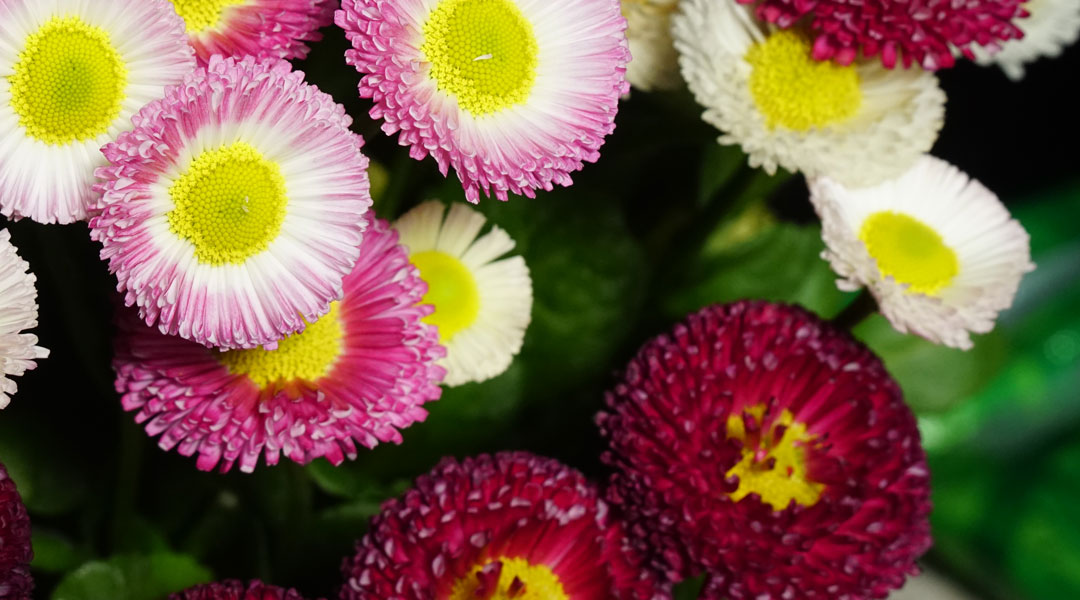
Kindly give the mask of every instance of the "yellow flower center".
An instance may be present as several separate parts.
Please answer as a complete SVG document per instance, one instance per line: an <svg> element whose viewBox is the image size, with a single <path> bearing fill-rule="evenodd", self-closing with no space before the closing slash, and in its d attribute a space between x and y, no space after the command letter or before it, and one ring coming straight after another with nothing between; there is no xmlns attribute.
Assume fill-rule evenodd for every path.
<svg viewBox="0 0 1080 600"><path fill-rule="evenodd" d="M28 136L53 145L62 145L94 139L107 131L120 114L127 84L127 67L106 31L99 27L89 25L79 17L53 17L25 39L25 48L20 52L10 77L11 106Z"/></svg>
<svg viewBox="0 0 1080 600"><path fill-rule="evenodd" d="M752 434L748 433L743 414L734 414L728 417L727 432L729 438L743 440L742 459L726 473L726 477L737 476L739 480L738 488L730 496L736 502L755 492L775 510L783 510L793 501L802 506L811 506L819 500L825 486L808 478L805 450L815 439L803 423L795 423L791 411L784 410L779 417L760 431ZM761 424L764 406L746 410L748 416Z"/></svg>
<svg viewBox="0 0 1080 600"><path fill-rule="evenodd" d="M770 128L781 127L796 131L803 131L841 122L854 116L860 107L862 97L857 74L853 66L840 66L827 61L816 61L812 58L810 43L799 34L790 30L774 32L763 42L752 46L744 57L752 67L749 84L753 99Z"/></svg>
<svg viewBox="0 0 1080 600"><path fill-rule="evenodd" d="M186 25L186 31L190 34L200 33L208 29L215 28L220 24L224 11L227 7L244 4L245 0L171 0L177 13L184 21Z"/></svg>
<svg viewBox="0 0 1080 600"><path fill-rule="evenodd" d="M940 234L922 222L907 215L890 211L880 211L868 216L860 228L859 237L875 261L882 276L890 276L899 283L907 284L910 291L934 296L950 284L959 271L959 262L955 252L945 244Z"/></svg>
<svg viewBox="0 0 1080 600"><path fill-rule="evenodd" d="M427 61L431 63L431 76L436 80L439 89L455 97L459 105L473 115L486 115L527 101L536 77L538 48L531 25L512 0L443 0L430 14L423 28L424 39L421 50Z"/></svg>
<svg viewBox="0 0 1080 600"><path fill-rule="evenodd" d="M285 182L276 163L267 160L253 147L242 141L216 149L205 151L192 160L188 168L168 189L175 207L168 214L169 229L176 235L192 243L198 260L212 265L239 264L265 250L278 234L286 213L287 198Z"/></svg>
<svg viewBox="0 0 1080 600"><path fill-rule="evenodd" d="M247 375L257 386L264 388L274 383L298 380L315 381L328 374L342 351L343 330L338 315L338 302L333 302L328 314L309 325L301 332L294 334L279 342L275 350L267 350L260 348L233 350L221 353L218 360L227 367L230 373Z"/></svg>
<svg viewBox="0 0 1080 600"><path fill-rule="evenodd" d="M419 269L421 278L428 284L428 290L421 303L434 305L435 311L424 319L424 322L438 327L441 340L445 343L458 333L474 323L479 312L480 302L479 290L474 277L467 267L458 259L441 251L432 250L420 252L411 256L410 260Z"/></svg>
<svg viewBox="0 0 1080 600"><path fill-rule="evenodd" d="M488 600L570 600L558 577L546 565L532 565L523 558L506 558L478 566L468 575L456 581L448 600L474 600L481 598Z"/></svg>

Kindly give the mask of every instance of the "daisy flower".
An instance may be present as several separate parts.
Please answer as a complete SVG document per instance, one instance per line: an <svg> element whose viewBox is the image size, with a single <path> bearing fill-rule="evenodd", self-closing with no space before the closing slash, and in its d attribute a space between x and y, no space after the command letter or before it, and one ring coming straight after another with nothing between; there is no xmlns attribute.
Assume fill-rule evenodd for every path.
<svg viewBox="0 0 1080 600"><path fill-rule="evenodd" d="M421 322L432 308L416 305L427 289L393 232L383 220L372 223L360 244L360 261L344 281L344 299L333 304L329 313L278 344L277 349L240 349L223 352L163 334L128 316L121 318L114 365L124 408L134 412L151 436L161 435L159 446L188 456L198 454L198 468L209 471L219 464L224 473L238 461L241 471L252 472L261 454L269 465L276 464L281 454L301 465L321 456L335 464L357 457L357 444L370 449L381 442L401 443L399 430L427 417L422 404L439 398L444 370L435 363L444 353L434 328Z"/></svg>
<svg viewBox="0 0 1080 600"><path fill-rule="evenodd" d="M265 584L257 580L253 580L246 584L237 580L229 580L221 582L199 585L178 593L170 595L168 600L307 600L298 591Z"/></svg>
<svg viewBox="0 0 1080 600"><path fill-rule="evenodd" d="M263 58L270 57L286 59L305 58L309 50L304 41L317 41L321 39L318 29L331 24L336 7L333 0L171 0L176 12L183 18L190 41L201 64L207 64L212 55L241 57L247 55Z"/></svg>
<svg viewBox="0 0 1080 600"><path fill-rule="evenodd" d="M193 52L186 40L183 23L165 0L112 0L92 3L84 0L7 0L0 2L0 118L0 214L15 219L26 217L42 223L68 223L87 218L87 209L93 198L94 168L107 163L98 149L127 126L132 115L147 103L163 96L165 86L178 83L194 66Z"/></svg>
<svg viewBox="0 0 1080 600"><path fill-rule="evenodd" d="M826 177L810 181L811 200L823 224L823 235L827 248L823 255L841 277L837 286L849 292L865 286L874 295L883 314L898 331L914 333L936 343L966 349L973 346L968 332L983 333L992 330L998 313L1011 305L1023 274L1032 270L1028 235L992 192L945 161L927 155L901 177L870 188L850 189Z"/></svg>
<svg viewBox="0 0 1080 600"><path fill-rule="evenodd" d="M98 170L103 195L91 224L91 237L104 245L101 254L117 277L127 305L137 304L144 320L168 334L223 348L251 347L273 343L327 313L331 301L341 297L342 280L357 261L366 212L371 203L362 139L347 129L351 120L330 96L303 82L303 75L279 59L224 59L215 55L207 68L199 68L133 118L134 129L102 148L111 165Z"/></svg>
<svg viewBox="0 0 1080 600"><path fill-rule="evenodd" d="M678 56L675 50L671 32L671 17L678 5L678 0L622 0L621 7L628 24L626 33L632 58L626 69L626 79L635 88L645 91L674 89L681 85L682 80L678 67Z"/></svg>
<svg viewBox="0 0 1080 600"><path fill-rule="evenodd" d="M754 301L707 307L646 344L630 362L597 421L611 448L602 459L616 469L609 494L676 577L706 573L709 584L702 598L881 599L916 570L915 561L929 546L929 475L914 416L878 358L851 337L800 308Z"/></svg>
<svg viewBox="0 0 1080 600"><path fill-rule="evenodd" d="M9 377L22 375L25 371L35 369L35 359L48 357L49 351L36 345L38 340L36 336L22 331L36 326L38 309L36 301L35 276L28 272L29 264L17 255L16 248L10 243L10 232L0 228L0 410L10 403L10 395L16 392L17 386Z"/></svg>
<svg viewBox="0 0 1080 600"><path fill-rule="evenodd" d="M29 566L33 556L30 538L30 522L29 517L14 483L10 478L4 466L0 463L0 597L9 600L30 600L33 587Z"/></svg>
<svg viewBox="0 0 1080 600"><path fill-rule="evenodd" d="M736 4L734 0L683 0L672 24L683 75L699 103L706 108L703 119L721 130L720 144L739 144L748 155L751 166L764 168L770 175L779 167L813 176L826 174L853 186L873 184L900 174L932 146L943 123L945 97L933 75L919 70L886 70L876 63L860 62L847 66L813 60L810 41L800 30L778 30L754 18L748 8Z"/></svg>
<svg viewBox="0 0 1080 600"><path fill-rule="evenodd" d="M410 147L410 155L419 160L431 154L444 175L453 166L470 202L478 201L480 191L506 201L509 192L533 197L535 189L551 190L554 185L571 185L571 173L598 159L605 136L613 130L619 97L626 92L625 69L629 56L619 0L346 0L336 15L336 24L344 29L354 48L346 53L347 62L364 75L359 86L360 96L375 101L370 114L388 135L399 131L399 144Z"/></svg>
<svg viewBox="0 0 1080 600"><path fill-rule="evenodd" d="M386 502L357 546L356 555L344 562L342 569L347 581L341 590L340 600L430 600L434 598L449 600L656 600L671 599L670 587L644 566L640 548L632 542L623 524L613 516L597 491L580 473L553 460L522 452L485 455L460 461L447 457L427 475L421 476L403 497Z"/></svg>
<svg viewBox="0 0 1080 600"><path fill-rule="evenodd" d="M995 52L980 48L973 48L978 63L984 65L997 64L1011 80L1018 81L1024 77L1025 65L1043 57L1057 57L1080 36L1080 0L1027 0L1023 7L1031 16L1016 23L1024 33L1023 38L1010 40L1001 44L1001 49Z"/></svg>
<svg viewBox="0 0 1080 600"><path fill-rule="evenodd" d="M435 310L424 321L438 327L440 340L448 351L441 363L447 370L445 383L450 386L487 380L504 372L521 348L525 332L531 320L532 284L524 259L519 256L500 258L513 249L515 244L505 231L496 226L481 236L486 220L480 213L463 204L452 204L448 212L441 202L433 200L422 204L405 214L394 224L428 288L422 303L433 305Z"/></svg>
<svg viewBox="0 0 1080 600"><path fill-rule="evenodd" d="M757 16L786 29L806 16L813 39L814 59L819 60L834 60L841 64L849 64L860 54L865 58L880 56L881 63L890 70L900 61L906 68L914 64L928 70L952 67L955 61L952 49L958 49L964 56L973 57L973 43L992 48L999 43L1023 37L1018 20L1027 15L1025 0L966 0L962 2L911 2L907 0L868 0L860 2L840 0L738 0L747 4L755 4Z"/></svg>

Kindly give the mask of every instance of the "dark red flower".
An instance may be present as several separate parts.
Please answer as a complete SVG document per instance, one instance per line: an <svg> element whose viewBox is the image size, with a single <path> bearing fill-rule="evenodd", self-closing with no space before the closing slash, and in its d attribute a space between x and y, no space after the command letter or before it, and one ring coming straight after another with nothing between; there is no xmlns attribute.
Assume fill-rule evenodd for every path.
<svg viewBox="0 0 1080 600"><path fill-rule="evenodd" d="M647 344L629 364L623 379L607 397L608 411L597 416L600 429L611 445L603 460L616 468L609 497L644 534L674 578L707 572L711 582L702 598L813 600L883 598L916 569L913 561L930 547L928 472L914 416L904 403L899 389L874 354L847 335L800 308L759 302L744 302L706 308Z"/></svg>
<svg viewBox="0 0 1080 600"><path fill-rule="evenodd" d="M307 600L301 594L294 589L287 589L270 585L254 580L247 584L237 580L229 580L221 582L200 585L170 596L169 600Z"/></svg>
<svg viewBox="0 0 1080 600"><path fill-rule="evenodd" d="M596 489L582 474L555 461L525 453L502 453L463 460L445 459L430 473L420 477L403 497L386 502L363 539L358 542L356 556L345 560L342 569L347 582L341 591L342 600L658 600L670 598L670 586L642 565L641 552L629 539L621 522L612 517Z"/></svg>
<svg viewBox="0 0 1080 600"><path fill-rule="evenodd" d="M0 600L29 600L33 585L29 570L29 565L33 556L30 539L30 521L26 510L13 482L2 464L0 464Z"/></svg>
<svg viewBox="0 0 1080 600"><path fill-rule="evenodd" d="M804 17L808 18L810 29L815 38L814 57L819 60L833 59L842 64L850 64L860 52L868 58L880 54L883 65L892 69L900 59L906 68L915 63L929 70L952 67L954 63L953 46L972 58L970 47L973 43L989 47L1008 40L1024 37L1014 20L1028 14L1020 4L1025 0L966 0L959 2L948 0L738 0L745 4L757 4L757 16L786 29Z"/></svg>

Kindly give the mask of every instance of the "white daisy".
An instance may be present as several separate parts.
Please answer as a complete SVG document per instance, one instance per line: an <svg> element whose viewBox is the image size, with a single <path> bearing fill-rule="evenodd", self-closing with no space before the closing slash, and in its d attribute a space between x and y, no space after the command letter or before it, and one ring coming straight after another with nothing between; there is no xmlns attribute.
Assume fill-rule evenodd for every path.
<svg viewBox="0 0 1080 600"><path fill-rule="evenodd" d="M823 235L827 248L823 255L842 278L836 284L847 292L866 286L876 299L881 311L898 331L914 333L935 342L968 350L973 345L968 334L990 332L999 312L1011 306L1022 275L1035 267L1030 261L1029 236L992 192L948 163L926 155L901 177L870 188L849 189L829 177L810 180L811 200L823 224Z"/></svg>
<svg viewBox="0 0 1080 600"><path fill-rule="evenodd" d="M1005 41L996 53L988 51L980 46L972 46L978 63L984 65L997 64L1011 80L1021 80L1025 73L1025 65L1042 57L1057 57L1080 36L1080 0L1029 0L1023 5L1031 16L1016 21L1017 26L1024 32L1024 38Z"/></svg>
<svg viewBox="0 0 1080 600"><path fill-rule="evenodd" d="M622 0L621 7L628 24L626 33L632 58L627 67L626 78L634 88L646 91L678 88L682 81L678 66L678 59L671 33L671 17L678 5L678 0Z"/></svg>
<svg viewBox="0 0 1080 600"><path fill-rule="evenodd" d="M36 277L28 272L29 264L18 256L16 249L10 242L10 233L4 228L0 233L0 410L10 403L10 395L16 392L17 386L10 376L19 376L35 367L34 359L47 358L49 351L36 345L38 340L35 335L21 332L37 326Z"/></svg>
<svg viewBox="0 0 1080 600"><path fill-rule="evenodd" d="M411 261L420 269L421 278L430 286L421 303L434 305L435 311L424 320L438 327L441 341L448 353L440 364L448 370L444 382L451 386L487 380L505 371L521 348L525 331L531 320L532 284L524 259L519 256L500 258L513 249L516 244L504 230L494 225L485 235L479 235L486 222L484 216L465 205L453 204L449 210L439 201L428 201L405 214L394 225L400 236L400 242L408 248Z"/></svg>
<svg viewBox="0 0 1080 600"><path fill-rule="evenodd" d="M184 24L167 0L11 0L0 2L0 213L15 219L26 217L42 223L67 223L84 219L93 196L94 169L107 163L98 149L130 124L130 117L144 105L163 96L165 86L178 83L195 65L193 50L187 42Z"/></svg>
<svg viewBox="0 0 1080 600"><path fill-rule="evenodd" d="M673 33L683 75L698 102L706 108L703 118L723 132L719 143L741 145L753 166L761 166L771 174L779 167L813 176L827 175L851 186L871 185L899 175L931 148L943 123L945 97L933 75L920 69L886 69L877 61L857 61L848 66L812 60L810 39L797 29L779 30L752 17L752 8L736 4L736 0L683 0L673 20Z"/></svg>

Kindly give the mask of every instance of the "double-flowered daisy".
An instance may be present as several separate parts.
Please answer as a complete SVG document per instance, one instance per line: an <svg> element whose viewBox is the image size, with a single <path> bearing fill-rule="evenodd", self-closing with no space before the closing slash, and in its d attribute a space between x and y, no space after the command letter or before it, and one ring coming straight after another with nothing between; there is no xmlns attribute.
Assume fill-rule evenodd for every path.
<svg viewBox="0 0 1080 600"><path fill-rule="evenodd" d="M757 5L756 15L784 29L799 21L807 22L813 37L814 58L818 60L834 60L842 64L849 64L860 55L866 58L879 57L883 65L890 69L900 63L906 68L914 64L928 70L950 67L954 64L954 49L971 58L975 44L990 48L1002 42L1022 37L1020 19L1026 15L1024 0L967 0L960 2L889 0L867 0L856 2L845 0L738 0L745 3Z"/></svg>
<svg viewBox="0 0 1080 600"><path fill-rule="evenodd" d="M997 64L1011 80L1019 80L1024 77L1026 65L1040 58L1058 56L1080 36L1080 0L1027 0L1023 7L1031 16L1016 23L1024 33L1023 38L1010 40L1001 44L1001 49L995 52L980 48L974 48L977 61L984 65Z"/></svg>
<svg viewBox="0 0 1080 600"><path fill-rule="evenodd" d="M102 149L112 165L98 170L103 195L91 224L91 236L103 244L101 254L117 277L127 305L137 304L144 320L165 333L223 348L246 348L273 343L323 316L341 295L342 280L357 261L367 211L371 203L362 138L347 130L351 120L331 97L303 81L303 75L279 59L224 59L214 56L207 68L199 68L134 117L134 128Z"/></svg>
<svg viewBox="0 0 1080 600"><path fill-rule="evenodd" d="M621 0L622 11L627 20L627 37L632 58L626 69L626 78L633 87L644 91L673 89L681 85L682 80L678 65L678 58L671 33L671 17L678 5L678 0Z"/></svg>
<svg viewBox="0 0 1080 600"><path fill-rule="evenodd" d="M629 58L619 0L344 0L335 22L344 29L353 47L345 56L364 76L359 87L361 97L373 99L372 118L384 121L382 128L387 134L396 133L415 159L433 156L444 176L452 166L463 184L468 200L477 202L480 191L506 201L509 192L534 197L534 190L572 184L569 174L598 159L605 136L613 130L619 97L628 90L624 69Z"/></svg>
<svg viewBox="0 0 1080 600"><path fill-rule="evenodd" d="M126 410L137 411L136 421L146 424L147 433L160 436L159 446L167 450L175 447L182 455L198 455L198 468L228 470L237 462L242 471L252 471L263 454L267 464L276 464L281 455L302 464L323 456L336 465L357 455L357 445L370 448L381 442L401 443L400 430L427 417L423 405L438 398L444 370L435 363L444 353L434 328L421 321L432 309L418 304L427 288L386 222L375 221L364 235L356 268L344 280L344 299L333 304L329 313L278 344L276 349L240 349L223 352L158 332L129 315L121 317L115 360L116 384Z"/></svg>
<svg viewBox="0 0 1080 600"><path fill-rule="evenodd" d="M751 10L731 0L681 0L679 13L673 19L673 30L683 75L699 103L706 108L703 118L723 132L720 144L739 144L749 156L750 164L772 173L779 167L813 176L828 175L853 186L874 184L900 174L932 146L943 123L945 97L933 75L919 70L886 70L879 63L861 61L845 66L813 59L811 39L800 29L779 30L753 17Z"/></svg>
<svg viewBox="0 0 1080 600"><path fill-rule="evenodd" d="M992 192L945 161L927 155L901 177L870 188L849 189L827 177L811 181L811 200L823 223L823 234L827 248L823 255L841 277L837 286L848 291L865 287L874 295L884 316L900 331L914 333L935 342L965 349L972 347L969 333L984 333L992 330L998 313L1011 305L1023 274L1035 268L1030 259L1029 236Z"/></svg>
<svg viewBox="0 0 1080 600"><path fill-rule="evenodd" d="M31 545L29 516L14 483L10 478L3 464L0 464L0 598L7 600L30 600L33 583L30 572L30 563L33 556Z"/></svg>
<svg viewBox="0 0 1080 600"><path fill-rule="evenodd" d="M163 96L165 86L178 83L196 64L181 22L167 0L113 0L94 2L83 0L5 0L0 3L0 212L10 218L30 218L41 223L67 223L84 219L94 195L94 168L107 163L98 149L129 125L131 116L144 105Z"/></svg>
<svg viewBox="0 0 1080 600"><path fill-rule="evenodd" d="M708 584L702 598L853 599L882 598L916 570L915 561L929 546L929 474L914 417L878 358L850 336L797 307L756 302L707 307L646 344L630 362L597 421L611 448L602 458L616 469L609 494L676 577L705 573Z"/></svg>
<svg viewBox="0 0 1080 600"><path fill-rule="evenodd" d="M289 59L306 57L309 49L305 42L321 40L318 29L331 23L336 4L333 0L171 0L176 12L183 18L190 41L200 62L206 65L211 55L271 57Z"/></svg>
<svg viewBox="0 0 1080 600"><path fill-rule="evenodd" d="M307 600L296 589L287 589L253 580L247 583L235 580L228 580L221 582L199 585L169 596L169 600Z"/></svg>
<svg viewBox="0 0 1080 600"><path fill-rule="evenodd" d="M346 582L341 591L340 600L476 600L670 600L670 587L644 565L641 550L584 475L553 460L521 452L479 456L459 462L447 457L400 498L388 501L374 518L366 535L358 542L356 555L342 565Z"/></svg>
<svg viewBox="0 0 1080 600"><path fill-rule="evenodd" d="M37 326L38 309L36 299L35 276L28 271L30 265L18 255L10 240L10 232L3 228L0 232L0 410L10 403L10 395L16 392L17 386L9 377L22 375L25 371L35 369L35 359L46 358L50 351L37 346L37 337L23 331Z"/></svg>
<svg viewBox="0 0 1080 600"><path fill-rule="evenodd" d="M532 284L528 269L522 256L503 257L514 248L515 243L505 231L495 225L481 236L487 220L480 213L463 204L452 204L448 212L444 203L432 200L424 203L405 214L394 224L428 288L422 303L434 306L434 312L424 320L438 327L439 336L448 351L442 363L447 370L445 383L451 386L487 380L504 372L521 348L525 332L531 320Z"/></svg>

